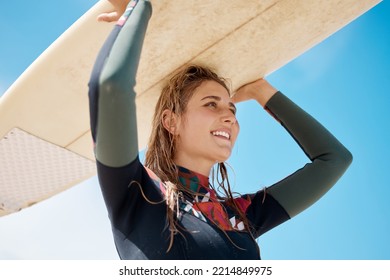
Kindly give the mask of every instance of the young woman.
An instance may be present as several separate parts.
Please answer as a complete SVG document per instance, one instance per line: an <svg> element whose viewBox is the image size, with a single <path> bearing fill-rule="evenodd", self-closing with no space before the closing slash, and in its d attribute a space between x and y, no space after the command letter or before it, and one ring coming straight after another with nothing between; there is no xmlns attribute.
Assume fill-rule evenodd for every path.
<svg viewBox="0 0 390 280"><path fill-rule="evenodd" d="M90 81L90 99L91 129L94 141L99 180L108 211L117 250L121 259L261 259L256 240L260 235L296 215L311 205L333 186L351 163L352 157L348 150L320 124L272 86L264 79L242 86L232 98L223 79L206 67L190 65L177 72L166 85L156 106L152 132L147 151L145 166L139 162L138 152L134 86L136 73L144 36L151 13L151 4L147 1L111 0L116 10L112 13L102 14L98 19L104 21L119 20L99 54ZM280 122L299 144L312 162L281 181L256 193L234 197L231 192L224 162L229 158L239 131L234 102L255 99ZM219 173L217 183L212 185L208 175L216 164Z"/></svg>

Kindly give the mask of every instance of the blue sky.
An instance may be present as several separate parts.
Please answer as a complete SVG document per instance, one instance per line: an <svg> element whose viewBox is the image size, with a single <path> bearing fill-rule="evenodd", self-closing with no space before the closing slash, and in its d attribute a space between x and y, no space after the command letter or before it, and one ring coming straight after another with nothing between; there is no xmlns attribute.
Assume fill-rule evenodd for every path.
<svg viewBox="0 0 390 280"><path fill-rule="evenodd" d="M263 259L390 259L390 185L388 160L390 156L390 110L390 6L388 1L384 1L323 42L277 71L268 76L268 80L327 127L354 154L354 161L350 168L331 191L326 194L320 201L300 215L262 236L259 240ZM117 259L110 228L96 178L96 176L63 193L18 213L0 218L0 259ZM96 2L91 0L78 0L58 1L37 0L33 2L1 1L0 6L0 28L1 32L0 57L0 95L4 92L33 61L70 25ZM231 177L236 186L235 190L242 193L251 192L280 180L305 164L307 160L296 144L286 132L255 103L238 104L241 132L230 162L236 175Z"/></svg>

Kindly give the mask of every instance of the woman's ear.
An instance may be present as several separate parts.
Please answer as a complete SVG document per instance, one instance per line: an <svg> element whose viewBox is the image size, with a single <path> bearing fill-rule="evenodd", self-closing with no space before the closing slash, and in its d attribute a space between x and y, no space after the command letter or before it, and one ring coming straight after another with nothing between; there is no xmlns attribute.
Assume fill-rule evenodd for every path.
<svg viewBox="0 0 390 280"><path fill-rule="evenodd" d="M173 135L177 135L178 133L178 125L179 121L177 115L168 109L165 109L162 114L162 123L164 127L167 131Z"/></svg>

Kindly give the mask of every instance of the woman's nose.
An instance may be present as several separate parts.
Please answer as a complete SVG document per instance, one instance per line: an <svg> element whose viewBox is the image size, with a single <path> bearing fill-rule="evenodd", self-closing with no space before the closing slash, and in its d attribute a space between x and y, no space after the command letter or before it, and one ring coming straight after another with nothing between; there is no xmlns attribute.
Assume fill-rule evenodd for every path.
<svg viewBox="0 0 390 280"><path fill-rule="evenodd" d="M233 112L229 109L230 110L224 110L224 112L222 116L222 121L225 123L229 123L233 124L237 122L236 117Z"/></svg>

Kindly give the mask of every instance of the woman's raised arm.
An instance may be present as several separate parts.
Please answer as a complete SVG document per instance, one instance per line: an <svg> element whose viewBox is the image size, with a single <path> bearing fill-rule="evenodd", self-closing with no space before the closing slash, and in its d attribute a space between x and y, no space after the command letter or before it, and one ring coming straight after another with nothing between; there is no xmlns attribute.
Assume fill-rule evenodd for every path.
<svg viewBox="0 0 390 280"><path fill-rule="evenodd" d="M291 218L310 206L326 193L344 173L352 161L352 155L333 135L316 120L285 96L277 90L264 79L261 79L252 83L245 85L238 90L234 98L235 102L251 99L257 100L274 118L278 120L300 146L311 162L284 179L267 188L267 193L272 195L286 211ZM282 165L284 160L291 160L291 158L281 159L280 161Z"/></svg>
<svg viewBox="0 0 390 280"><path fill-rule="evenodd" d="M136 75L145 34L152 10L149 1L140 0L136 1L113 1L116 6L114 13L109 16L105 14L100 15L100 20L112 20L115 13L117 17L124 3L128 2L126 10L101 49L93 70L89 86L91 130L95 146L95 155L97 160L104 165L112 167L119 167L127 165L137 157L138 153L137 128L135 101L136 94L134 90L136 82Z"/></svg>

